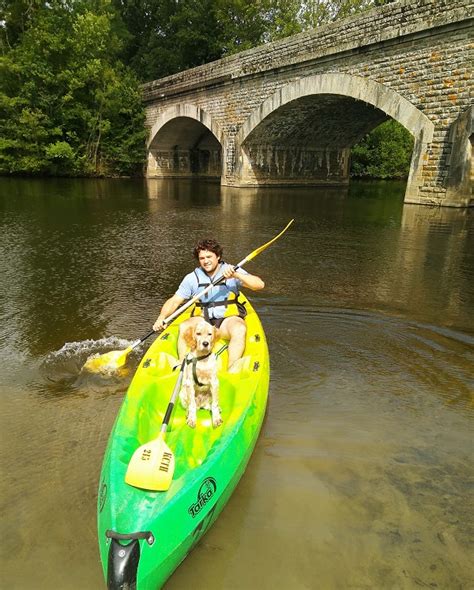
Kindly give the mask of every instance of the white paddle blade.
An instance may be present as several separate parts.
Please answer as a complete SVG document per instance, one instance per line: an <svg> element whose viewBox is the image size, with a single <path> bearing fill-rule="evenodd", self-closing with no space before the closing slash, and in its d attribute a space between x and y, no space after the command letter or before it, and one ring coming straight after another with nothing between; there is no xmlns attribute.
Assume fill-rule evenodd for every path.
<svg viewBox="0 0 474 590"><path fill-rule="evenodd" d="M171 484L175 467L175 458L172 452L161 437L140 446L134 453L130 461L125 478L126 483L138 488L154 491L167 491Z"/></svg>

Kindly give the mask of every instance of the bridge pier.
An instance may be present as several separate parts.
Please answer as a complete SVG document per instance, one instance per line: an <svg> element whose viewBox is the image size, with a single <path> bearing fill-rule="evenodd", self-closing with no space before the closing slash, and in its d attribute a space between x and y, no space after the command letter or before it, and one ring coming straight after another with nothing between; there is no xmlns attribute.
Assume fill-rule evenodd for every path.
<svg viewBox="0 0 474 590"><path fill-rule="evenodd" d="M447 141L449 148L449 155L446 159L448 168L447 181L446 201L454 203L464 203L468 204L473 202L472 188L474 183L474 109L472 105L469 108L462 112L452 125L447 136Z"/></svg>
<svg viewBox="0 0 474 590"><path fill-rule="evenodd" d="M350 149L298 146L252 145L247 148L241 148L238 159L236 179L222 179L222 185L229 184L235 186L306 186L348 185L349 178Z"/></svg>

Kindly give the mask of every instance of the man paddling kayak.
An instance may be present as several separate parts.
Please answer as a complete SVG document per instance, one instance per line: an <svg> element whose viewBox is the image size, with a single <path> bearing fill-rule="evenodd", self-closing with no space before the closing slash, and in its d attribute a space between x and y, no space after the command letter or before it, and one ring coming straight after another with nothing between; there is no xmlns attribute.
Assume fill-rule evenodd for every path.
<svg viewBox="0 0 474 590"><path fill-rule="evenodd" d="M197 323L202 316L210 323L219 328L221 337L229 341L228 355L229 369L234 362L241 358L245 348L246 326L244 319L246 314L245 308L239 300L240 287L248 288L255 291L264 289L264 283L260 277L251 274L242 269L235 271L234 267L222 261L223 249L216 240L209 238L198 242L193 249L193 253L199 265L195 270L184 277L175 294L164 303L153 327L154 331L161 331L165 326L165 320L186 301L190 299L210 284L224 277L224 281L213 287L204 295L196 305L195 313L198 309L202 315L189 318L180 325L178 344L178 354L181 361L185 357L186 351L186 344L182 336L186 329Z"/></svg>

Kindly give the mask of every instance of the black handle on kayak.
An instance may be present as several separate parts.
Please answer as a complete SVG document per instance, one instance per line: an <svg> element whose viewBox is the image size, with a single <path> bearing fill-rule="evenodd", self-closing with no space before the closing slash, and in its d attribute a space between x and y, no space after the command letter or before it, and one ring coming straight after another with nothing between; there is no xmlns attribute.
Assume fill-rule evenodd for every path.
<svg viewBox="0 0 474 590"><path fill-rule="evenodd" d="M138 531L140 532L122 534L112 530L108 529L105 533L106 537L111 539L120 540L137 540L146 539L149 544L152 544L154 541L154 536L152 531Z"/></svg>

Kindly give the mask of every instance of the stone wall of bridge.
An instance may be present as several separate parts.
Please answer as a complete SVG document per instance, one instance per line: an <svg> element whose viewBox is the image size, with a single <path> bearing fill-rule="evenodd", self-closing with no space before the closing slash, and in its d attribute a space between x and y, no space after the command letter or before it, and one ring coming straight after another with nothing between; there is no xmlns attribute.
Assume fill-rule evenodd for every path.
<svg viewBox="0 0 474 590"><path fill-rule="evenodd" d="M147 109L147 124L150 128L148 176L196 176L219 179L226 186L272 185L340 185L349 182L350 148L368 132L388 118L396 119L411 132L415 141L405 200L414 203L465 206L471 205L473 124L472 111L474 44L473 26L474 0L401 0L360 15L152 82L142 87Z"/></svg>

